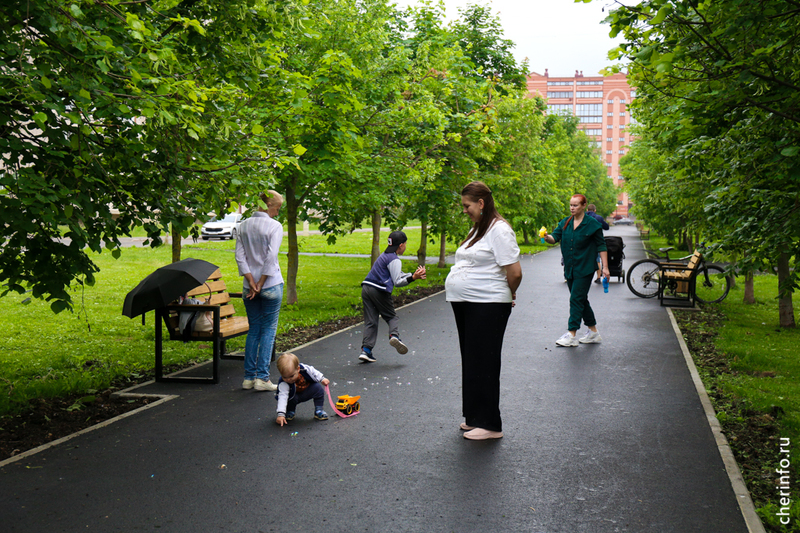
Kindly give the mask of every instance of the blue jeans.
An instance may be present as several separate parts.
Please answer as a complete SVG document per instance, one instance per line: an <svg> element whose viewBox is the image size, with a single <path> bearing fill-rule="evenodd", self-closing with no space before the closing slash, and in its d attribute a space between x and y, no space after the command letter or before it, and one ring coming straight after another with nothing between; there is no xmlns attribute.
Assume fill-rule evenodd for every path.
<svg viewBox="0 0 800 533"><path fill-rule="evenodd" d="M262 289L258 296L251 300L246 297L250 294L250 289L243 289L243 300L249 323L249 330L246 338L244 367L245 379L251 380L256 379L269 380L269 367L275 339L283 293L283 283L271 287Z"/></svg>

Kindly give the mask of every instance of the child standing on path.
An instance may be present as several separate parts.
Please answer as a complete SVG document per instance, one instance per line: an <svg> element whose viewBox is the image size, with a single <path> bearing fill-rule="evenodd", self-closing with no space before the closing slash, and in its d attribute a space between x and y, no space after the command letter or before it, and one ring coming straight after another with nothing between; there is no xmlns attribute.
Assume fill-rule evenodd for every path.
<svg viewBox="0 0 800 533"><path fill-rule="evenodd" d="M323 386L329 385L329 380L320 372L310 365L300 364L297 356L292 353L284 353L277 360L276 365L281 375L277 388L277 414L276 423L282 426L287 422L294 419L297 404L313 399L314 407L314 419L319 420L328 420L328 416L323 409L325 392Z"/></svg>
<svg viewBox="0 0 800 533"><path fill-rule="evenodd" d="M407 346L400 340L398 327L399 319L395 312L391 296L394 286L402 287L417 279L426 279L426 269L420 265L413 274L407 274L402 272L401 260L397 257L405 252L407 237L403 231L394 231L388 237L388 246L375 262L367 277L362 283L362 299L364 314L364 330L361 353L358 358L362 361L370 363L377 361L372 352L376 342L380 316L386 321L389 327L390 343L401 355L408 352Z"/></svg>

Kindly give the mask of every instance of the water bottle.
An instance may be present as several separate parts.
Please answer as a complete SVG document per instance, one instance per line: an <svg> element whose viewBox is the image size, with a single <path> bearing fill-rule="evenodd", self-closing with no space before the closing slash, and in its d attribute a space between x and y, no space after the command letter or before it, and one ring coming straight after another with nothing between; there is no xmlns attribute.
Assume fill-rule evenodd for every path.
<svg viewBox="0 0 800 533"><path fill-rule="evenodd" d="M608 293L609 291L609 282L608 277L603 277L602 279L602 283L604 291L604 293Z"/></svg>

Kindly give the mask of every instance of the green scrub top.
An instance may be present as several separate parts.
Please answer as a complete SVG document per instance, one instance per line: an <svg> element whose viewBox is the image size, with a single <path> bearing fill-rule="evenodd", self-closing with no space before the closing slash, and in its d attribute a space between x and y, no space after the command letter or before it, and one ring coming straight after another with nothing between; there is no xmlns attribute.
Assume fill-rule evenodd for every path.
<svg viewBox="0 0 800 533"><path fill-rule="evenodd" d="M597 257L599 252L607 250L604 238L602 226L599 221L586 214L577 229L573 229L573 222L572 217L567 217L561 220L551 235L556 242L561 242L561 250L564 263L564 278L569 279L584 277L597 271ZM565 228L566 221L570 221Z"/></svg>

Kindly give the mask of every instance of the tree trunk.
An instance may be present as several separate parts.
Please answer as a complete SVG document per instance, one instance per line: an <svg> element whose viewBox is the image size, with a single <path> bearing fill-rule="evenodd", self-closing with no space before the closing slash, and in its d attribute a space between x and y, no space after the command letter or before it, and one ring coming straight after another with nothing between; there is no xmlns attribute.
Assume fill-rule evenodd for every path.
<svg viewBox="0 0 800 533"><path fill-rule="evenodd" d="M299 258L296 226L298 218L298 210L299 208L295 188L296 179L292 177L287 180L287 185L285 193L287 223L288 227L288 258L286 284L285 288L286 300L287 305L292 305L298 301L297 288L297 278L299 263Z"/></svg>
<svg viewBox="0 0 800 533"><path fill-rule="evenodd" d="M796 326L794 315L792 299L792 289L788 286L790 274L789 254L784 252L779 255L778 260L779 303L779 318L780 326L786 328L792 328Z"/></svg>
<svg viewBox="0 0 800 533"><path fill-rule="evenodd" d="M439 259L437 265L438 268L445 268L446 264L446 231L442 231L441 234L440 242Z"/></svg>
<svg viewBox="0 0 800 533"><path fill-rule="evenodd" d="M181 239L181 235L180 231L175 228L174 223L171 227L171 233L172 241L171 245L172 255L172 261L173 263L177 262L181 260L181 248L182 244Z"/></svg>
<svg viewBox="0 0 800 533"><path fill-rule="evenodd" d="M371 265L373 265L381 253L380 244L381 217L380 210L375 210L372 214L372 236L371 259Z"/></svg>
<svg viewBox="0 0 800 533"><path fill-rule="evenodd" d="M755 304L754 285L754 276L753 272L749 272L745 274L745 279L744 294L743 303L748 304Z"/></svg>
<svg viewBox="0 0 800 533"><path fill-rule="evenodd" d="M523 227L522 231L524 240L523 244L529 245L530 244L529 236L527 231L526 228Z"/></svg>
<svg viewBox="0 0 800 533"><path fill-rule="evenodd" d="M427 254L427 225L426 221L422 221L421 232L421 241L420 246L417 252L418 265L425 265L426 258Z"/></svg>

